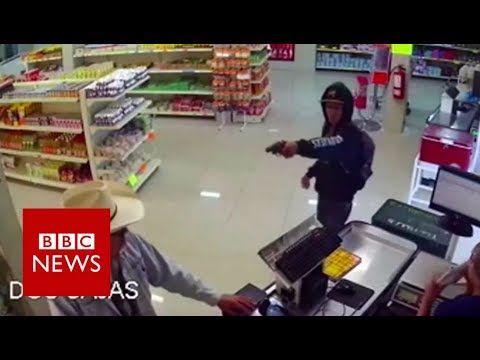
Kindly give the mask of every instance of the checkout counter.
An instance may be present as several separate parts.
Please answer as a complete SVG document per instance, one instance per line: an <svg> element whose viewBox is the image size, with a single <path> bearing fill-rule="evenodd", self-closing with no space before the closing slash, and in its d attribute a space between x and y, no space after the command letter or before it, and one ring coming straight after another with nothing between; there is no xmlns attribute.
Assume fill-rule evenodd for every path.
<svg viewBox="0 0 480 360"><path fill-rule="evenodd" d="M454 226L460 226L462 231L474 224L480 227L480 219L461 215L478 208L479 202L472 190L480 196L480 178L457 169L440 168L436 187L432 196L431 209L442 211L448 216L439 216L393 200L388 200L372 218L372 224L353 222L346 225L337 237L330 237L321 231L320 225L313 216L259 251L259 255L275 275L275 282L262 291L254 300L259 306L254 316L415 316L427 284L435 276L449 271L457 266L444 258L459 229ZM322 255L315 251L319 260L314 266L309 265L301 272L294 266L296 276L289 275L292 264L285 268L283 259L312 236L320 238L316 244L330 243L335 244ZM341 277L331 278L325 270L330 258L339 251L351 255L349 259L358 259ZM447 286L435 304L457 297L465 292L465 283ZM301 255L307 263L312 260L312 248ZM238 294L247 295L243 288ZM454 189L457 196L444 196L451 195ZM458 213L447 209L457 209Z"/></svg>

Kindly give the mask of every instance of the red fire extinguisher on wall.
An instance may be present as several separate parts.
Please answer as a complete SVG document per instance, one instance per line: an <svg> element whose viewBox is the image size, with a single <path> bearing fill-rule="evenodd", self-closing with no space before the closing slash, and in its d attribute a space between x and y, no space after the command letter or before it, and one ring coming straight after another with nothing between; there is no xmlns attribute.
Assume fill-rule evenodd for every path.
<svg viewBox="0 0 480 360"><path fill-rule="evenodd" d="M394 99L400 100L404 100L406 96L406 69L404 66L400 65L393 72L393 95Z"/></svg>

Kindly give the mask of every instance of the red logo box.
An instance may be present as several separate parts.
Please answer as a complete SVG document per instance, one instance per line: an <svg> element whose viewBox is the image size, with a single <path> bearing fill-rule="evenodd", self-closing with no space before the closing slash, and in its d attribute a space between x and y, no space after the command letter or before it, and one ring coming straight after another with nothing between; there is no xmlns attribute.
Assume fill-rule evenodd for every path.
<svg viewBox="0 0 480 360"><path fill-rule="evenodd" d="M23 296L109 296L111 287L110 272L110 211L106 209L23 209Z"/></svg>

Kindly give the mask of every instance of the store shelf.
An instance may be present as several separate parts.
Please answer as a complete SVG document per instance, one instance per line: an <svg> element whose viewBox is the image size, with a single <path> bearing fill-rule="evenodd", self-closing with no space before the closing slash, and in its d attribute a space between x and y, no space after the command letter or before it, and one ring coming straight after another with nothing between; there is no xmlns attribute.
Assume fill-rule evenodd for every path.
<svg viewBox="0 0 480 360"><path fill-rule="evenodd" d="M88 51L77 52L74 57L76 58L89 57L115 56L122 55L150 54L163 53L199 53L212 52L213 48L175 48L170 49L142 49L123 50L109 51Z"/></svg>
<svg viewBox="0 0 480 360"><path fill-rule="evenodd" d="M267 85L265 89L263 90L261 94L256 95L252 95L251 98L253 100L259 100L263 98L270 90L271 88L271 84Z"/></svg>
<svg viewBox="0 0 480 360"><path fill-rule="evenodd" d="M465 64L468 62L457 60L453 60L437 58L428 57L418 56L413 56L414 59L425 60L430 61L441 62L459 65Z"/></svg>
<svg viewBox="0 0 480 360"><path fill-rule="evenodd" d="M439 76L433 76L425 74L413 73L412 76L421 78L430 79L445 80L449 80L456 81L457 79L457 77Z"/></svg>
<svg viewBox="0 0 480 360"><path fill-rule="evenodd" d="M250 46L250 51L253 52L258 52L263 51L266 47L267 49L268 44L259 44L256 46Z"/></svg>
<svg viewBox="0 0 480 360"><path fill-rule="evenodd" d="M120 158L95 157L95 159L96 163L100 163L106 161L124 161L133 153L146 141L151 137L152 131L151 133L147 133L144 137L133 146Z"/></svg>
<svg viewBox="0 0 480 360"><path fill-rule="evenodd" d="M371 71L367 69L355 68L350 68L334 67L322 66L318 66L317 65L316 70L322 71L321 70L341 71L359 72L363 72L367 73Z"/></svg>
<svg viewBox="0 0 480 360"><path fill-rule="evenodd" d="M17 88L24 87L31 87L52 85L56 85L64 83L83 83L87 84L89 83L98 80L95 78L91 78L93 79L54 79L44 80L34 81L16 82L12 85Z"/></svg>
<svg viewBox="0 0 480 360"><path fill-rule="evenodd" d="M9 130L26 131L43 132L62 133L79 134L83 133L83 128L68 128L64 127L46 126L30 126L26 125L22 126L14 126L6 125L0 122L0 129Z"/></svg>
<svg viewBox="0 0 480 360"><path fill-rule="evenodd" d="M91 125L90 128L92 134L93 134L98 131L109 131L118 130L122 128L128 123L136 117L141 114L145 112L146 109L152 105L152 101L148 100L147 100L130 113L123 119L114 125L112 126L101 126Z"/></svg>
<svg viewBox="0 0 480 360"><path fill-rule="evenodd" d="M267 105L261 115L255 116L247 116L246 121L248 123L257 124L263 122L268 114L271 108L271 101L268 107ZM245 121L243 115L236 115L233 121L237 123L241 123Z"/></svg>
<svg viewBox="0 0 480 360"><path fill-rule="evenodd" d="M215 113L213 112L189 112L169 111L165 111L153 109L148 109L143 112L145 114L163 116L170 116L191 117L215 117Z"/></svg>
<svg viewBox="0 0 480 360"><path fill-rule="evenodd" d="M92 98L87 98L87 101L90 105L91 103L104 102L112 102L116 101L120 99L135 89L142 84L151 79L147 76L136 83L127 88L126 90L119 94L113 97Z"/></svg>
<svg viewBox="0 0 480 360"><path fill-rule="evenodd" d="M146 170L141 174L137 175L137 178L138 182L133 186L132 187L134 191L138 191L145 183L149 178L161 165L161 160L157 159L151 159L146 165ZM124 181L128 184L129 182L128 180Z"/></svg>
<svg viewBox="0 0 480 360"><path fill-rule="evenodd" d="M213 69L163 69L153 68L149 70L149 74L186 74L184 75L193 74L209 74L213 73Z"/></svg>
<svg viewBox="0 0 480 360"><path fill-rule="evenodd" d="M190 90L186 91L178 90L156 90L138 89L130 92L131 94L142 95L205 95L205 96L209 95L213 95L213 91L211 90Z"/></svg>
<svg viewBox="0 0 480 360"><path fill-rule="evenodd" d="M263 75L261 79L257 80L251 80L251 83L254 84L258 84L262 83L265 79L266 78L269 76L270 70L267 70L265 74Z"/></svg>
<svg viewBox="0 0 480 360"><path fill-rule="evenodd" d="M68 189L73 187L77 184L73 184L65 182L51 180L39 178L31 177L13 170L9 170L5 169L5 177L14 179L28 182L39 185L43 185L56 188L64 189Z"/></svg>
<svg viewBox="0 0 480 360"><path fill-rule="evenodd" d="M321 48L317 48L317 52L337 53L357 54L362 55L368 55L373 56L373 54L371 52L355 50L354 49L350 50L346 49L339 49Z"/></svg>
<svg viewBox="0 0 480 360"><path fill-rule="evenodd" d="M27 157L31 157L36 158L53 160L83 164L88 162L88 158L82 158L63 155L57 155L37 152L27 151L16 150L10 149L0 148L0 153L13 155Z"/></svg>
<svg viewBox="0 0 480 360"><path fill-rule="evenodd" d="M252 67L258 67L263 65L268 61L269 57L267 54L263 59L258 62L254 63L256 62L251 62L250 65Z"/></svg>
<svg viewBox="0 0 480 360"><path fill-rule="evenodd" d="M0 104L8 104L29 103L79 103L79 97L33 97L31 98L0 98Z"/></svg>
<svg viewBox="0 0 480 360"><path fill-rule="evenodd" d="M456 50L474 53L477 54L479 54L480 53L480 49L471 49L460 47L450 45L446 44L414 44L416 45L428 47L441 48Z"/></svg>
<svg viewBox="0 0 480 360"><path fill-rule="evenodd" d="M27 59L23 60L23 62L29 64L45 62L62 60L64 58L61 56L53 56L51 57L45 57L37 59Z"/></svg>

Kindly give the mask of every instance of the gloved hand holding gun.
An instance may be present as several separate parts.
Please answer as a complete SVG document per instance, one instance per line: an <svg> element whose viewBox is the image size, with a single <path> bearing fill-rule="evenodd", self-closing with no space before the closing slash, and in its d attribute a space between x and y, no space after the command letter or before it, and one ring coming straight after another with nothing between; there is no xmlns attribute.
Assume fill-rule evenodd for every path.
<svg viewBox="0 0 480 360"><path fill-rule="evenodd" d="M282 155L283 150L287 142L282 140L283 141L279 141L266 148L266 152L278 156Z"/></svg>

